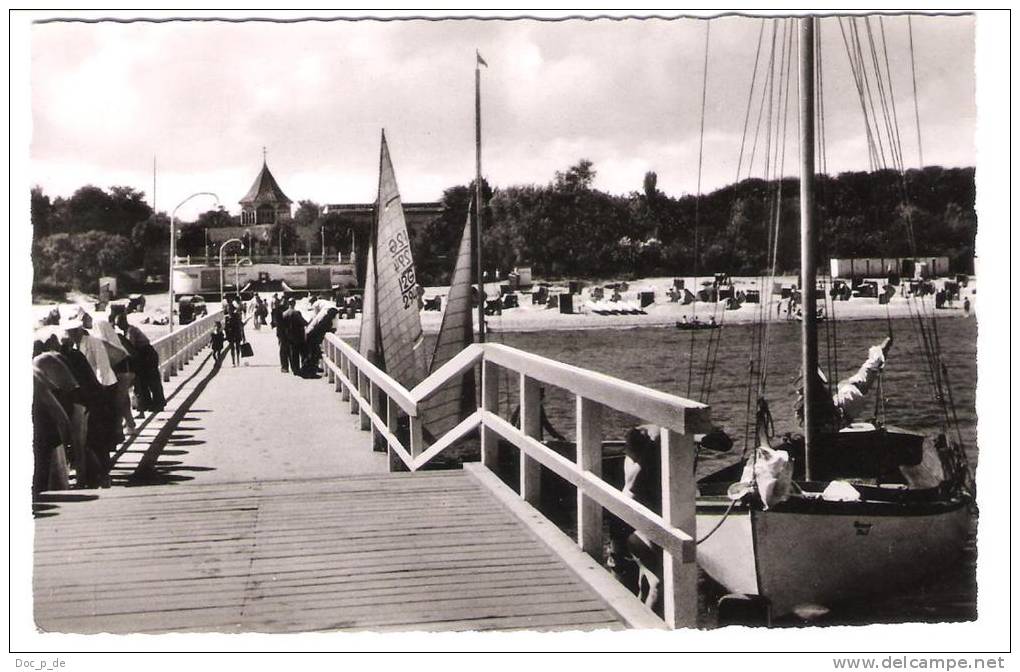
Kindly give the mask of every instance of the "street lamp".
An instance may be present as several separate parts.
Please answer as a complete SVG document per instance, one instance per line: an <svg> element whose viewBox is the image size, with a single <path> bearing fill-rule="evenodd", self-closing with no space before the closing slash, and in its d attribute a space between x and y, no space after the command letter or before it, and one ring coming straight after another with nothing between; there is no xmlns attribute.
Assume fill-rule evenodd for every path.
<svg viewBox="0 0 1020 672"><path fill-rule="evenodd" d="M242 251L244 248L244 243L238 238L231 238L226 241L220 246L219 255L219 266L220 288L220 301L222 305L224 299L223 280L223 252L225 247L232 242L240 243Z"/></svg>
<svg viewBox="0 0 1020 672"><path fill-rule="evenodd" d="M251 266L253 262L250 257L242 257L235 262L235 287L237 291L240 298L239 271L239 266L244 265ZM242 244L242 249L244 247Z"/></svg>
<svg viewBox="0 0 1020 672"><path fill-rule="evenodd" d="M175 223L176 213L179 208L192 199L199 196L211 196L215 201L218 208L220 204L218 196L211 192L198 192L189 196L180 202L172 211L170 222L170 250L169 265L168 294L169 304L168 308L169 316L169 329L171 333L173 332L174 318L173 320L174 302L174 270L176 251L176 236Z"/></svg>

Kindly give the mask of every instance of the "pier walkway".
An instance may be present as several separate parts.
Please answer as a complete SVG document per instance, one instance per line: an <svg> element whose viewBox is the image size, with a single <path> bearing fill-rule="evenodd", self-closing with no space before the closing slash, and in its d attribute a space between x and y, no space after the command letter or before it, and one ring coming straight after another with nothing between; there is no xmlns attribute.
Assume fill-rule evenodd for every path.
<svg viewBox="0 0 1020 672"><path fill-rule="evenodd" d="M311 380L280 372L274 334L246 328L257 355L242 366L214 365L206 347L167 384L167 409L147 419L118 456L112 489L49 494L37 509L34 585L36 623L41 630L76 633L153 633L173 631L290 632L355 629L388 630L580 629L665 626L601 568L593 540L573 542L527 503L535 493L517 495L482 464L451 471L415 471L425 456L413 440L405 450L385 428L397 426L397 404L414 412L412 393L392 387L384 398L374 382L380 375L332 336L327 348L329 379ZM603 483L587 484L598 465L577 471L579 528L591 538L592 525L602 526L600 503L662 542L674 592L693 587L693 545L684 533L663 523L663 518L633 503L619 505ZM520 448L537 459L522 458L522 488L535 487L534 469L539 463L570 479L571 461L539 455L526 437ZM496 417L483 428L483 462L492 461L491 427L509 436ZM695 608L667 601L667 625L690 625L674 616ZM390 473L395 448L414 473ZM372 436L384 435L391 455L372 451ZM428 449L433 455L455 439L447 435ZM468 419L481 427L483 409ZM598 425L588 410L587 430ZM450 433L464 435L470 421ZM464 370L468 356L450 369ZM418 418L410 417L412 438ZM367 421L376 431L361 431Z"/></svg>

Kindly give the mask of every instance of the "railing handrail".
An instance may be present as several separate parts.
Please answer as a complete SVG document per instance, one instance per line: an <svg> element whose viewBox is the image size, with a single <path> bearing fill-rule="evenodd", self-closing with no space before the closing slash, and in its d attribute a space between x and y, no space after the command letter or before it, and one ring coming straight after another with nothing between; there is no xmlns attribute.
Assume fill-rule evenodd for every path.
<svg viewBox="0 0 1020 672"><path fill-rule="evenodd" d="M702 419L709 406L699 402L656 390L648 387L516 349L505 345L491 343L485 345L485 358L507 369L515 371L534 379L563 389L619 411L639 417L648 422L680 432L704 431ZM692 421L697 422L699 426L691 427Z"/></svg>
<svg viewBox="0 0 1020 672"><path fill-rule="evenodd" d="M279 254L230 254L224 256L224 269L228 270L233 264L233 259L237 258L250 259L253 264L276 264L288 266L295 265L293 254L287 254L281 258ZM206 265L219 266L219 258L216 254L211 256L199 255L176 255L175 260L175 266L180 266L182 270L186 270L187 265L199 266ZM312 253L310 257L312 265L331 265L344 264L349 265L355 263L350 254L343 254L339 256L335 253L325 255ZM308 253L302 253L297 256L298 265L308 265Z"/></svg>
<svg viewBox="0 0 1020 672"><path fill-rule="evenodd" d="M208 314L151 342L152 346L159 355L159 367L165 381L182 369L184 364L193 356L199 352L207 343L214 324L222 316L218 307L213 307Z"/></svg>
<svg viewBox="0 0 1020 672"><path fill-rule="evenodd" d="M175 336L179 337L182 333L194 331L201 331L204 327L213 325L217 319L221 319L219 307L214 307L210 306L208 314L186 325L178 326L173 332L165 334L151 342L152 347L160 347L166 343L170 343Z"/></svg>
<svg viewBox="0 0 1020 672"><path fill-rule="evenodd" d="M499 344L490 343L469 345L452 359L409 390L366 359L348 343L332 332L325 337L343 351L346 356L357 363L357 368L363 372L389 396L394 397L404 412L413 417L418 417L418 405L437 391L443 385L484 359L542 382L555 386L666 428L685 433L701 432L706 429L705 415L709 408L706 404L649 388L644 386Z"/></svg>
<svg viewBox="0 0 1020 672"><path fill-rule="evenodd" d="M414 387L410 392L411 398L417 403L421 403L433 394L446 383L476 365L485 355L485 346L481 344L470 344L454 357L443 365Z"/></svg>

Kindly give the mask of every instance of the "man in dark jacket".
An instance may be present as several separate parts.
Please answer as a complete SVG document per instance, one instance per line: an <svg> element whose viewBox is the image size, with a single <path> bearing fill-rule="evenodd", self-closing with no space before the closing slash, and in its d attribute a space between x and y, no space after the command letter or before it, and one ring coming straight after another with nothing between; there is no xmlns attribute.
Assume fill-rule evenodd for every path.
<svg viewBox="0 0 1020 672"><path fill-rule="evenodd" d="M285 339L288 343L290 371L295 375L301 376L301 363L304 355L305 333L306 321L302 313L295 308L295 301L292 297L288 302L288 309L281 315L285 331Z"/></svg>
<svg viewBox="0 0 1020 672"><path fill-rule="evenodd" d="M288 307L283 297L274 301L271 317L271 323L275 329L276 335L278 340L281 371L287 373L289 369L290 351L286 334L286 325L283 316Z"/></svg>

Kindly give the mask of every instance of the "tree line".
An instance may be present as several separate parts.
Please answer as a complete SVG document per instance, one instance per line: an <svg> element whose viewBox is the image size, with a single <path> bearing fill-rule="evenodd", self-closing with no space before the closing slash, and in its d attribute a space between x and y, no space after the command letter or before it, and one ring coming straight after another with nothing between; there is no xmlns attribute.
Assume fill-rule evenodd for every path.
<svg viewBox="0 0 1020 672"><path fill-rule="evenodd" d="M796 179L776 181L748 179L702 195L671 196L659 191L655 172L646 173L639 189L625 195L610 194L592 187L597 173L591 161L581 160L545 184L517 185L493 189L483 181L483 257L487 271L504 273L525 264L542 277L606 278L726 272L735 275L756 275L771 267L770 250L774 249L777 272L795 272L799 262L799 193ZM954 270L971 273L976 231L974 169L931 166L920 170L860 172L818 176L816 187L819 257L949 256ZM118 185L105 190L88 184L68 198L50 198L38 187L31 190L34 284L38 294L78 289L93 292L101 275L127 276L139 282L147 274L165 274L170 220L164 212L153 212L140 191ZM441 215L411 232L420 281L429 285L447 283L475 187L471 184L451 187L443 192ZM323 231L327 249L347 251L352 230L357 232L361 260L368 236L340 213L323 214L318 204L307 200L299 202L291 221L274 224L266 247L276 253L282 243L283 253L319 253ZM178 222L179 254L204 254L206 228L237 225L227 212L212 209L191 222Z"/></svg>
<svg viewBox="0 0 1020 672"><path fill-rule="evenodd" d="M483 182L487 205L483 211L483 259L486 269L506 271L527 264L542 277L621 277L725 273L754 276L771 268L770 249L775 249L775 271L794 274L799 269L799 183L793 178L773 182L750 178L703 195L670 196L658 190L656 172L645 174L641 190L614 196L591 187L596 174L592 162L583 159L544 185L521 185L492 190ZM849 172L834 176L819 175L816 182L816 224L819 229L819 258L852 257L949 256L954 270L972 273L976 228L974 169L933 167L909 171ZM473 185L448 188L443 195L444 214L416 235L416 256L425 284L446 283L473 192Z"/></svg>

